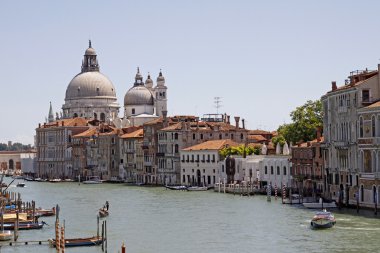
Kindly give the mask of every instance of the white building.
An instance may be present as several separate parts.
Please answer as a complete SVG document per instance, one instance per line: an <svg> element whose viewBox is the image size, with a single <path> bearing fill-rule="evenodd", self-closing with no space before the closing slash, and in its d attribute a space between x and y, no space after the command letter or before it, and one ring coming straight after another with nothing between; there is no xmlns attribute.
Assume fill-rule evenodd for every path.
<svg viewBox="0 0 380 253"><path fill-rule="evenodd" d="M229 139L224 139L220 140L214 140L208 141L180 150L181 164L181 171L180 176L182 185L199 185L212 186L218 182L217 174L218 168L218 164L221 158L219 152L222 149L226 147L239 146L239 144ZM173 175L171 179L175 183L175 175Z"/></svg>
<svg viewBox="0 0 380 253"><path fill-rule="evenodd" d="M255 155L244 157L229 157L220 162L218 170L218 180L223 183L229 183L250 182L259 185L260 187L271 184L273 187L277 185L280 189L281 185L291 186L291 164L289 155Z"/></svg>
<svg viewBox="0 0 380 253"><path fill-rule="evenodd" d="M125 95L124 100L124 118L129 120L131 126L140 126L147 122L155 119L161 116L163 111L167 111L167 88L165 85L165 80L160 70L159 75L157 79L157 86L153 88L153 81L149 74L145 84L138 68L136 73L135 80L133 87L129 89Z"/></svg>

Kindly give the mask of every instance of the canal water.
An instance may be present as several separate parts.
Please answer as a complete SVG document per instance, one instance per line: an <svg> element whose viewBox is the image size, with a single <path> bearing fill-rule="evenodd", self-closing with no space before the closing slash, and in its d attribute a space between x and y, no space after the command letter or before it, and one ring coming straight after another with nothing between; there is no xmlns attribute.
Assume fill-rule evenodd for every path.
<svg viewBox="0 0 380 253"><path fill-rule="evenodd" d="M379 252L380 220L370 213L366 216L358 216L354 210L342 212L334 211L337 223L332 229L322 230L312 230L309 225L314 211L295 206L281 205L281 198L267 202L265 196L246 197L242 196L216 193L212 191L200 192L170 191L160 187L144 187L128 186L120 184L78 185L78 183L54 183L26 182L26 188L11 187L9 190L22 193L23 201L35 200L38 206L49 209L59 203L61 208L60 220L65 221L66 231L66 238L91 236L96 234L97 227L96 222L97 210L108 200L110 204L110 215L107 219L108 231L108 252L118 253L123 242L127 245L127 253L183 253L280 252ZM40 230L20 231L19 241L45 240L54 237L54 217L42 217L49 225ZM46 244L44 245L12 246L1 246L0 252L56 252ZM102 252L100 246L81 248L67 248L65 252Z"/></svg>

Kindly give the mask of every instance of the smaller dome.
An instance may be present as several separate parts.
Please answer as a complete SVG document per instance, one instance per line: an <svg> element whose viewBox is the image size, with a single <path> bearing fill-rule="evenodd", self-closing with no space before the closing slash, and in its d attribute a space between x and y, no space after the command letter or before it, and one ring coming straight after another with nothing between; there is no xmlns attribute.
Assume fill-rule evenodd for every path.
<svg viewBox="0 0 380 253"><path fill-rule="evenodd" d="M152 94L146 87L142 86L134 86L127 92L124 98L124 104L125 106L132 105L154 105L153 96Z"/></svg>
<svg viewBox="0 0 380 253"><path fill-rule="evenodd" d="M94 49L91 47L90 47L85 51L85 55L97 55L95 49Z"/></svg>

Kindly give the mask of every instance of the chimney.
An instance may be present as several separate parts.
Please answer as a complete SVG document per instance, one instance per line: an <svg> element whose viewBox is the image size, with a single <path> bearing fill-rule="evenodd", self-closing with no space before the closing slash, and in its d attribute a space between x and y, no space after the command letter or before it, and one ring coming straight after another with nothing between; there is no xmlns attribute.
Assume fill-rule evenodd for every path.
<svg viewBox="0 0 380 253"><path fill-rule="evenodd" d="M41 123L39 123L38 126L38 128L41 128Z"/></svg>
<svg viewBox="0 0 380 253"><path fill-rule="evenodd" d="M332 81L332 91L338 90L337 89L336 81Z"/></svg>
<svg viewBox="0 0 380 253"><path fill-rule="evenodd" d="M227 122L225 123L230 124L230 115L227 115Z"/></svg>
<svg viewBox="0 0 380 253"><path fill-rule="evenodd" d="M239 123L240 117L236 116L234 117L235 121L235 125L238 130L239 127Z"/></svg>
<svg viewBox="0 0 380 253"><path fill-rule="evenodd" d="M317 142L320 142L321 140L321 127L317 127L317 133L316 131L317 138Z"/></svg>
<svg viewBox="0 0 380 253"><path fill-rule="evenodd" d="M242 119L242 128L245 129L245 119Z"/></svg>

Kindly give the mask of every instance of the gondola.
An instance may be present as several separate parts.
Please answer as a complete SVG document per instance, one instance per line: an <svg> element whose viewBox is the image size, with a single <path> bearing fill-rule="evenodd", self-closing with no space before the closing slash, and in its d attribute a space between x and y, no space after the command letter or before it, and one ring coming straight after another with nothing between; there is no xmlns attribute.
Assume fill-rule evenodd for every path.
<svg viewBox="0 0 380 253"><path fill-rule="evenodd" d="M65 239L65 247L71 247L88 246L92 246L99 245L103 242L103 238L99 236L92 236L94 237L84 238L79 238L69 239ZM55 247L56 246L56 242L55 239L50 239L48 240L51 247Z"/></svg>

